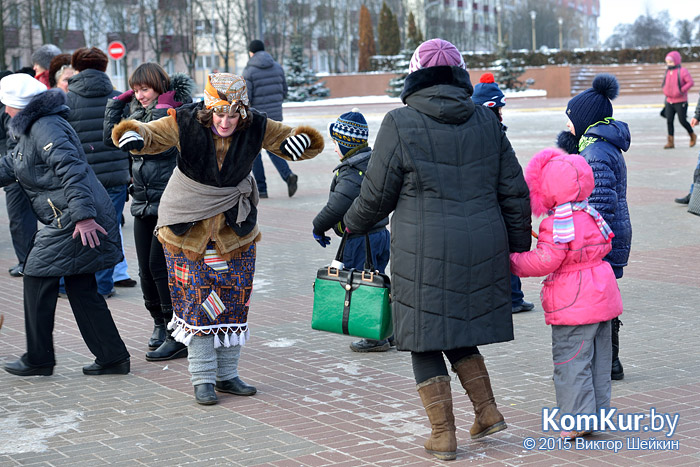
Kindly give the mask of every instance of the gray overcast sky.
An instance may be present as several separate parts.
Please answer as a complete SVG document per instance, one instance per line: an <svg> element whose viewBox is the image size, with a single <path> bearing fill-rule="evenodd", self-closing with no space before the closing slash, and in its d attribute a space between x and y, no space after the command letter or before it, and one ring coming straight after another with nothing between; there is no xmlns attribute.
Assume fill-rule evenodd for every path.
<svg viewBox="0 0 700 467"><path fill-rule="evenodd" d="M602 43L611 35L616 25L622 23L633 23L639 15L645 14L647 9L653 16L663 10L668 10L672 20L671 29L675 34L675 21L682 19L692 19L700 14L700 2L697 0L600 0L600 16L598 20L600 39Z"/></svg>

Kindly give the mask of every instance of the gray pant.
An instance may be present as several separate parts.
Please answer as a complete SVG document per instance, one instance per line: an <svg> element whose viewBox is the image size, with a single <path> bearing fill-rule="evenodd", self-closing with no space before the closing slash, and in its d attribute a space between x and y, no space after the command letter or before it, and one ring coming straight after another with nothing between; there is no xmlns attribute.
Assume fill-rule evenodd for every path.
<svg viewBox="0 0 700 467"><path fill-rule="evenodd" d="M225 347L222 345L214 349L214 335L206 335L204 336L193 336L188 346L188 353L189 371L191 375L191 381L193 385L197 385L206 383L213 384L217 381L226 381L234 378L238 376L237 368L241 349L240 345Z"/></svg>
<svg viewBox="0 0 700 467"><path fill-rule="evenodd" d="M561 414L596 413L600 408L609 407L611 395L611 368L612 354L610 321L600 323L572 326L552 325L552 350L554 366L554 379L557 403Z"/></svg>

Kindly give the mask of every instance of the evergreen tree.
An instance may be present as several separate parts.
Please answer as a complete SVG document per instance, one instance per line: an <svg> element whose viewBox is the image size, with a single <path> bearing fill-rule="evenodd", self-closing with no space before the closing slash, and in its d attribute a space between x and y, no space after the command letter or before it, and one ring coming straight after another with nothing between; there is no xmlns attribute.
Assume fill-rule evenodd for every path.
<svg viewBox="0 0 700 467"><path fill-rule="evenodd" d="M290 58L287 60L285 74L288 86L288 90L287 101L294 102L298 102L321 99L329 96L330 92L325 86L325 82L319 81L315 74L307 65L303 55L303 48L298 39L294 39L290 49Z"/></svg>
<svg viewBox="0 0 700 467"><path fill-rule="evenodd" d="M370 13L366 6L363 4L360 9L359 28L359 41L358 46L359 50L358 57L358 71L370 71L370 57L376 54L376 48L374 38L373 28Z"/></svg>
<svg viewBox="0 0 700 467"><path fill-rule="evenodd" d="M415 22L415 18L412 12L409 12L407 19L407 26L406 49L414 51L424 40L421 31L417 28Z"/></svg>
<svg viewBox="0 0 700 467"><path fill-rule="evenodd" d="M514 57L509 54L506 44L499 44L497 54L498 58L494 63L496 70L495 77L499 85L502 89L519 90L524 89L528 86L518 79L525 71L524 59Z"/></svg>
<svg viewBox="0 0 700 467"><path fill-rule="evenodd" d="M398 25L396 18L386 3L383 1L378 26L379 52L382 55L397 55L400 49L400 37Z"/></svg>

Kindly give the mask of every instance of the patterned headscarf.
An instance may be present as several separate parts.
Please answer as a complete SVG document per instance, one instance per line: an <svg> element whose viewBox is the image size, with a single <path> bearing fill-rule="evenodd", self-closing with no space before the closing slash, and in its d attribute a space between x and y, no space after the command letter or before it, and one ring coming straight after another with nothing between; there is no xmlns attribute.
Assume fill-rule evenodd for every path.
<svg viewBox="0 0 700 467"><path fill-rule="evenodd" d="M246 119L247 115L246 109L249 105L245 79L240 76L228 73L215 73L207 76L207 82L204 89L204 99L205 107L219 113L219 112L231 114L237 111L241 114L241 118ZM221 98L222 95L226 96L226 100Z"/></svg>

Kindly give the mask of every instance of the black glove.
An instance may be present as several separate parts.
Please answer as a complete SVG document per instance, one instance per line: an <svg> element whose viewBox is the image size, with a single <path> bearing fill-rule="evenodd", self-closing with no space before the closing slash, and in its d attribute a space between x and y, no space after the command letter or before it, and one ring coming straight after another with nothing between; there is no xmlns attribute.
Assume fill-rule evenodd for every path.
<svg viewBox="0 0 700 467"><path fill-rule="evenodd" d="M310 137L304 133L300 133L300 134L289 137L282 142L280 149L283 154L289 157L294 161L299 160L304 151L311 145Z"/></svg>
<svg viewBox="0 0 700 467"><path fill-rule="evenodd" d="M133 151L131 150L139 151L144 148L144 140L142 136L138 133L134 131L129 130L122 135L119 140L119 148L125 151Z"/></svg>

